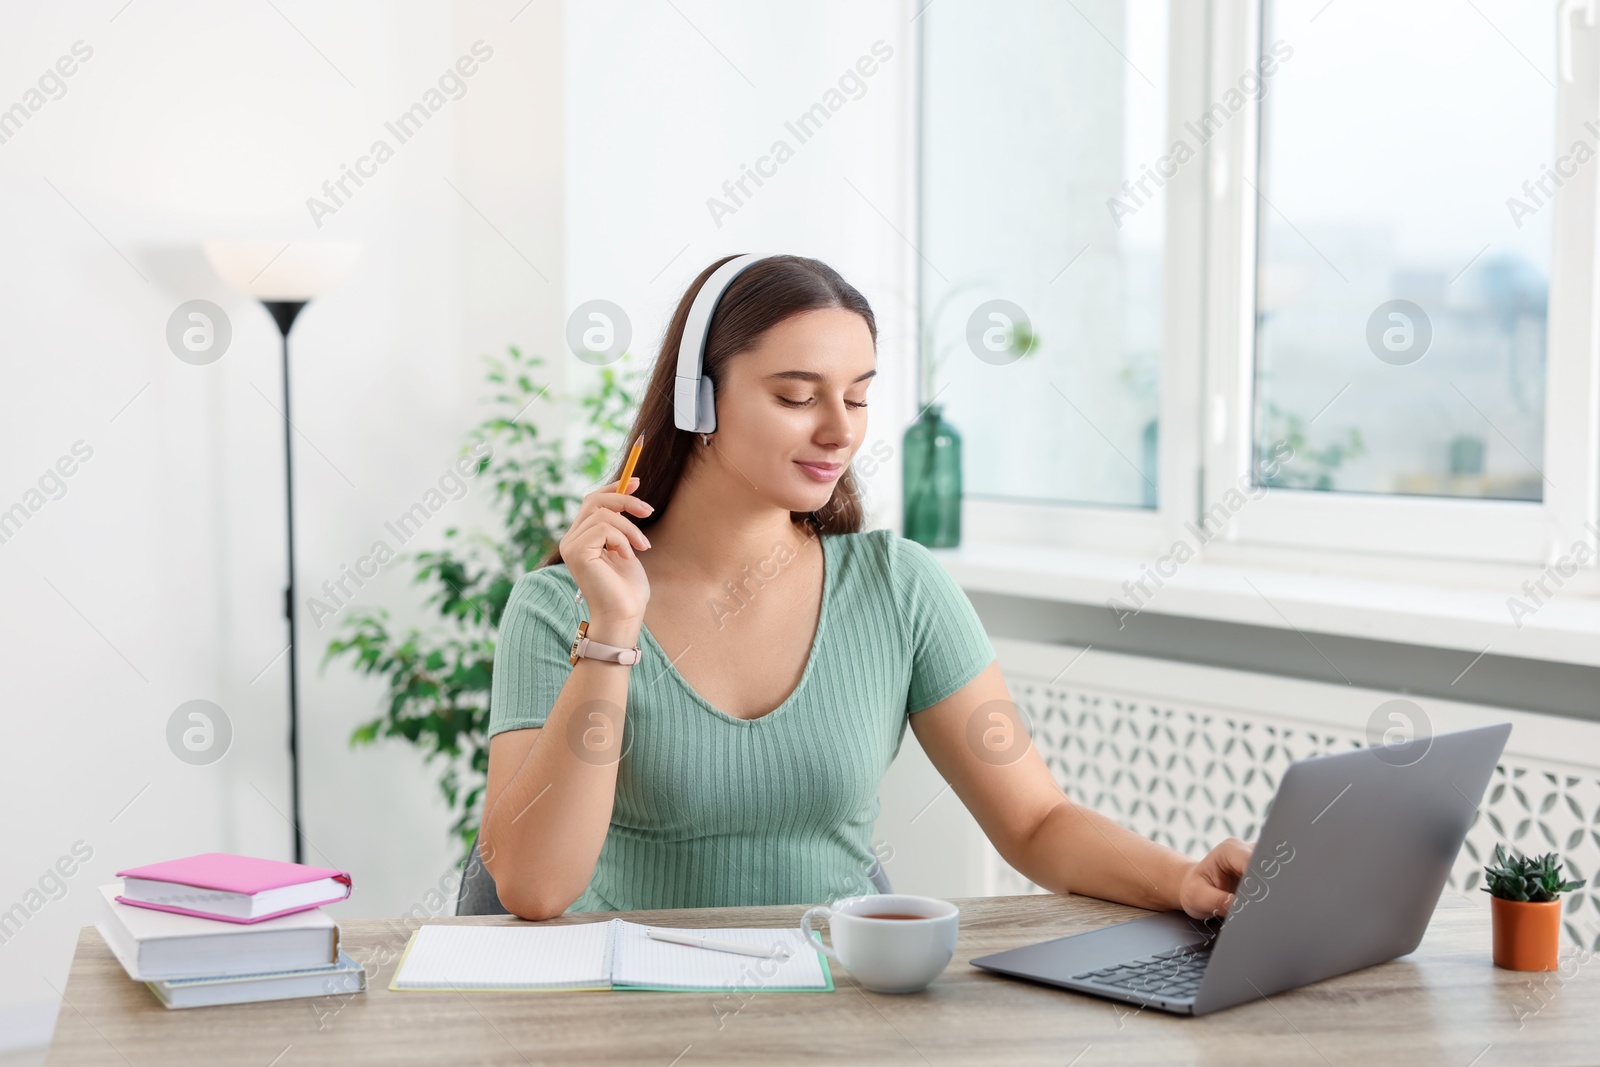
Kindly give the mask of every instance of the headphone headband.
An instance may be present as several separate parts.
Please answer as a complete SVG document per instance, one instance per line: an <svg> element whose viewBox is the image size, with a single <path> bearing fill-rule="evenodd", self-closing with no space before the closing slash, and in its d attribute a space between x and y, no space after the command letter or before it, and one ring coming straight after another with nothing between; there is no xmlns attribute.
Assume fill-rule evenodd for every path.
<svg viewBox="0 0 1600 1067"><path fill-rule="evenodd" d="M679 348L675 382L674 411L676 428L707 434L715 430L716 422L712 382L703 372L704 355L710 321L722 294L745 269L768 257L763 254L751 253L730 259L711 274L700 288L689 310Z"/></svg>

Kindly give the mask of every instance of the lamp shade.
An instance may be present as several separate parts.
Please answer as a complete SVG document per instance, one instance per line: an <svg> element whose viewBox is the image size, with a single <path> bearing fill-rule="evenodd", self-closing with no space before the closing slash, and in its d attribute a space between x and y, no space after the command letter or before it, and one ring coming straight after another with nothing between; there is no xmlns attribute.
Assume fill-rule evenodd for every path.
<svg viewBox="0 0 1600 1067"><path fill-rule="evenodd" d="M213 269L234 289L263 301L308 301L330 290L348 274L359 255L360 245L345 242L228 240L204 242L203 250Z"/></svg>

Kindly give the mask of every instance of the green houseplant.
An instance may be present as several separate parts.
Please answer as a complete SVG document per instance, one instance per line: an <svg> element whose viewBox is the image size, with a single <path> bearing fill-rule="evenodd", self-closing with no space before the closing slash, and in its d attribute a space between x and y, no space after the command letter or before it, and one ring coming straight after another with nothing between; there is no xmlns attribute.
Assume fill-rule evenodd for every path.
<svg viewBox="0 0 1600 1067"><path fill-rule="evenodd" d="M442 548L401 556L415 564L414 584L431 587L425 602L440 618L428 631L392 632L387 609L352 609L321 662L348 655L356 672L384 679L383 713L353 731L351 747L397 736L423 750L428 764L440 763L439 786L455 818L450 831L462 844L461 861L468 857L477 834L487 774L489 702L496 632L514 583L556 546L581 504L585 489L600 481L625 436L636 396L627 387L633 376L602 366L596 387L578 399L588 425L573 457L564 441L543 435L527 415L537 404L549 408L548 389L535 383L535 373L544 361L511 346L506 360L488 359L495 412L468 433L468 448L483 441L492 447L479 461L477 474L493 484L493 502L502 527L494 536L447 527ZM630 357L625 352L620 363L626 373Z"/></svg>
<svg viewBox="0 0 1600 1067"><path fill-rule="evenodd" d="M1557 970L1558 964L1561 911L1560 894L1581 888L1587 880L1568 881L1562 878L1562 864L1556 852L1533 858L1514 850L1509 857L1503 845L1497 844L1490 864L1485 867L1486 881L1483 891L1491 893L1494 961L1497 966L1513 970L1534 971Z"/></svg>

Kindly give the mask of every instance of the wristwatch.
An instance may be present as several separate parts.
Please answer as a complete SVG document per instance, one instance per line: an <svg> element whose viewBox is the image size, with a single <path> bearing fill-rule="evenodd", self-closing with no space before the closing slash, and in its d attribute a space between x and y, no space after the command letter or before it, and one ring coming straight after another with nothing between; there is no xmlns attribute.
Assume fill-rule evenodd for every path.
<svg viewBox="0 0 1600 1067"><path fill-rule="evenodd" d="M582 620L579 625L578 632L571 649L570 663L575 666L580 658L588 658L627 665L638 664L642 658L642 652L639 646L624 648L595 641L586 636L589 620Z"/></svg>

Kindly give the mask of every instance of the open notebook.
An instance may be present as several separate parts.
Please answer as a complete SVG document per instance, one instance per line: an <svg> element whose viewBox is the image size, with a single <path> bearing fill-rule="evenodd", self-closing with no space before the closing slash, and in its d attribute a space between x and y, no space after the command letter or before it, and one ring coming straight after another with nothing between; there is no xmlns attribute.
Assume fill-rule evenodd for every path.
<svg viewBox="0 0 1600 1067"><path fill-rule="evenodd" d="M412 936L388 989L396 991L508 991L643 990L718 992L733 989L744 991L833 991L831 974L814 942L808 945L799 928L725 928L681 930L765 948L780 946L791 954L787 959L768 959L659 941L646 937L647 926L616 918L607 921L545 927L425 925Z"/></svg>

